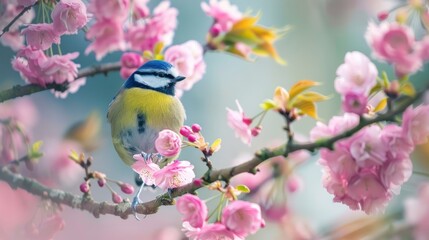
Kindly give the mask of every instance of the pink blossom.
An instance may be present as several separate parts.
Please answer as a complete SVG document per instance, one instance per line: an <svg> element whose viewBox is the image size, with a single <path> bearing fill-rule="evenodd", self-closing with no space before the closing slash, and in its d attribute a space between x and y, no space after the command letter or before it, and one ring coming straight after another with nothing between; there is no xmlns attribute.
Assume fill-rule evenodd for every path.
<svg viewBox="0 0 429 240"><path fill-rule="evenodd" d="M302 189L303 183L301 177L295 174L291 174L287 179L287 190L292 193L296 192L301 189Z"/></svg>
<svg viewBox="0 0 429 240"><path fill-rule="evenodd" d="M55 31L52 24L40 23L42 24L31 24L26 28L22 31L22 33L26 38L27 44L35 48L43 50L49 49L52 45L54 43L59 44L60 42L60 38L59 34Z"/></svg>
<svg viewBox="0 0 429 240"><path fill-rule="evenodd" d="M378 72L374 64L363 54L359 52L348 52L345 57L345 62L339 66L336 73L337 77L335 80L335 90L343 96L350 92L354 92L360 94L368 94L371 88L376 84L376 80Z"/></svg>
<svg viewBox="0 0 429 240"><path fill-rule="evenodd" d="M380 141L379 137L381 134L381 128L377 125L372 125L362 129L357 133L352 136L348 141L350 141L349 149L352 156L356 162L358 166L362 167L367 166L379 165L383 164L386 160L387 156L386 156L388 149L384 142Z"/></svg>
<svg viewBox="0 0 429 240"><path fill-rule="evenodd" d="M384 142L389 150L386 154L390 155L395 158L399 155L409 155L414 150L414 146L412 142L410 139L404 136L402 127L398 126L394 124L389 124L383 127L381 134L381 141Z"/></svg>
<svg viewBox="0 0 429 240"><path fill-rule="evenodd" d="M237 200L229 204L223 209L222 218L222 223L230 230L239 236L245 238L247 235L256 233L259 229L265 225L265 223L261 215L261 210L258 204Z"/></svg>
<svg viewBox="0 0 429 240"><path fill-rule="evenodd" d="M128 79L129 76L139 67L144 63L144 61L141 55L134 52L125 52L121 57L121 65L120 74L123 79Z"/></svg>
<svg viewBox="0 0 429 240"><path fill-rule="evenodd" d="M42 168L46 171L43 173L51 177L54 183L58 184L58 186L64 186L69 187L75 185L81 178L82 167L70 160L69 156L71 151L82 152L82 147L78 143L71 141L64 141L50 147L49 147L45 153L47 159L51 160ZM48 171L45 169L49 169Z"/></svg>
<svg viewBox="0 0 429 240"><path fill-rule="evenodd" d="M137 154L132 157L137 161L132 165L132 168L135 172L139 174L143 182L147 185L155 185L155 179L154 174L160 170L160 168L157 164L153 163L150 159L146 160L140 155L142 154Z"/></svg>
<svg viewBox="0 0 429 240"><path fill-rule="evenodd" d="M407 139L415 145L426 143L429 136L429 105L421 105L414 108L409 106L404 113L402 122L403 134Z"/></svg>
<svg viewBox="0 0 429 240"><path fill-rule="evenodd" d="M205 2L201 2L201 7L206 14L214 19L215 21L220 27L221 32L228 32L232 28L233 24L242 18L242 14L235 5L231 5L228 0L210 0L209 5Z"/></svg>
<svg viewBox="0 0 429 240"><path fill-rule="evenodd" d="M176 133L175 132L168 129L163 129L165 130L160 131L156 140L155 141L155 147L159 154L160 153L162 156L167 157L173 157L178 155L181 149L181 146L182 142L180 136Z"/></svg>
<svg viewBox="0 0 429 240"><path fill-rule="evenodd" d="M147 3L150 1L148 0L136 0L138 1L133 1L133 16L134 20L137 20L146 18L150 15L150 11L147 5Z"/></svg>
<svg viewBox="0 0 429 240"><path fill-rule="evenodd" d="M85 54L88 54L93 51L96 55L96 59L99 60L104 57L107 53L112 52L118 50L124 51L126 47L124 40L124 34L122 29L121 22L115 20L109 19L104 19L98 21L88 29L87 35L85 36L93 42L85 49ZM105 2L104 0L100 2Z"/></svg>
<svg viewBox="0 0 429 240"><path fill-rule="evenodd" d="M226 240L236 240L243 239L236 236L235 236L233 232L229 230L228 230L226 226L220 223L216 223L212 224L208 224L206 225L199 231L197 236L193 238L191 236L191 239L196 240L204 239L205 240L220 240L218 239Z"/></svg>
<svg viewBox="0 0 429 240"><path fill-rule="evenodd" d="M311 141L315 141L324 138L328 138L344 132L345 131L350 129L358 125L359 121L359 116L355 114L351 113L344 113L344 115L342 116L336 116L332 117L328 124L328 125L323 124L325 123L317 122L316 126L312 129L310 133L310 137Z"/></svg>
<svg viewBox="0 0 429 240"><path fill-rule="evenodd" d="M79 53L75 52L63 55L55 55L47 59L47 60L40 64L40 68L46 77L45 80L46 83L52 83L54 82L58 84L62 84L66 82L70 82L74 81L77 76L77 68L81 66L79 64L75 64L72 60L78 57Z"/></svg>
<svg viewBox="0 0 429 240"><path fill-rule="evenodd" d="M416 41L413 30L405 25L394 22L386 22L386 21L377 26L373 23L369 23L367 31L365 35L366 40L372 49L374 56L381 60L386 61L394 65L396 73L399 77L416 72L422 66L421 47L421 43Z"/></svg>
<svg viewBox="0 0 429 240"><path fill-rule="evenodd" d="M37 2L37 0L17 0L18 6L22 6L25 7L30 6Z"/></svg>
<svg viewBox="0 0 429 240"><path fill-rule="evenodd" d="M76 79L68 84L67 90L64 91L64 92L52 90L51 91L55 96L55 97L64 99L65 98L70 94L76 93L80 88L80 87L85 85L86 83L86 77L81 77L83 78Z"/></svg>
<svg viewBox="0 0 429 240"><path fill-rule="evenodd" d="M426 182L420 186L417 198L410 198L405 201L405 216L406 222L413 226L412 231L415 240L425 240L429 234L429 207L427 203L429 202L429 183Z"/></svg>
<svg viewBox="0 0 429 240"><path fill-rule="evenodd" d="M180 95L185 90L190 90L194 84L200 80L203 76L205 72L206 66L203 57L203 48L197 41L191 40L180 45L176 45L171 47L166 50L164 56L166 61L170 63L176 67L181 75L186 77L186 79L176 84L176 95Z"/></svg>
<svg viewBox="0 0 429 240"><path fill-rule="evenodd" d="M137 22L137 25L130 26L126 35L126 39L130 45L130 49L138 51L152 50L157 42L162 42L166 45L170 45L172 41L174 35L174 31L177 25L177 18L178 12L176 8L170 7L170 2L166 1L162 1L154 10L153 15L144 21L140 22Z"/></svg>
<svg viewBox="0 0 429 240"><path fill-rule="evenodd" d="M121 67L133 68L137 68L140 67L143 63L143 59L141 55L137 53L133 52L126 52L124 53L123 53L120 60L121 64Z"/></svg>
<svg viewBox="0 0 429 240"><path fill-rule="evenodd" d="M0 38L0 42L2 45L10 47L13 51L17 51L22 48L24 47L24 36L18 31L11 31L11 30L7 32Z"/></svg>
<svg viewBox="0 0 429 240"><path fill-rule="evenodd" d="M38 49L34 49L29 46L17 51L17 56L12 61L12 67L17 71L18 71L23 79L28 82L44 86L46 85L45 76L41 68L41 64L43 64L47 59L47 57L42 50Z"/></svg>
<svg viewBox="0 0 429 240"><path fill-rule="evenodd" d="M190 194L186 194L181 197L177 199L176 206L177 210L183 215L182 221L187 222L194 228L202 228L205 223L206 219L208 215L208 210L206 204L198 197L194 195Z"/></svg>
<svg viewBox="0 0 429 240"><path fill-rule="evenodd" d="M26 236L21 239L30 239L39 240L54 239L55 235L64 228L65 223L62 217L57 213L51 216L44 216L40 222L31 222L27 228Z"/></svg>
<svg viewBox="0 0 429 240"><path fill-rule="evenodd" d="M367 106L368 102L368 99L366 95L366 94L361 93L349 92L343 96L342 101L342 109L346 112L354 113L359 115L363 115L363 114L368 112Z"/></svg>
<svg viewBox="0 0 429 240"><path fill-rule="evenodd" d="M105 22L105 20L109 20L112 22L120 22L124 20L128 16L130 4L130 0L91 0L88 6L88 10L96 17L97 21L101 21Z"/></svg>
<svg viewBox="0 0 429 240"><path fill-rule="evenodd" d="M193 169L195 167L191 163L187 161L183 161L175 160L160 170L154 173L153 175L155 179L155 185L163 189L170 189L179 187L187 184L192 182L192 181L195 176Z"/></svg>
<svg viewBox="0 0 429 240"><path fill-rule="evenodd" d="M60 34L76 34L78 30L84 26L88 22L86 6L81 0L62 0L56 4L51 14L51 17L53 21L53 27L56 32Z"/></svg>
<svg viewBox="0 0 429 240"><path fill-rule="evenodd" d="M249 125L250 125L251 119L250 119L246 117L242 108L237 99L236 101L238 111L230 110L232 109L227 108L227 116L228 124L235 132L236 137L239 137L245 144L250 145L252 137L251 129Z"/></svg>

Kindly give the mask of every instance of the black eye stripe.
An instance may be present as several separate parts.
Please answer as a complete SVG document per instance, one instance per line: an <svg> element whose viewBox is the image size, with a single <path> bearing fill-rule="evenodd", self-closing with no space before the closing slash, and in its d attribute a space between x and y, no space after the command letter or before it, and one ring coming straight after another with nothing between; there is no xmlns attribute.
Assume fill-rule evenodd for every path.
<svg viewBox="0 0 429 240"><path fill-rule="evenodd" d="M138 70L137 74L144 76L148 76L152 75L153 76L157 76L162 78L166 78L173 79L176 78L171 74L166 73L162 72L139 72Z"/></svg>

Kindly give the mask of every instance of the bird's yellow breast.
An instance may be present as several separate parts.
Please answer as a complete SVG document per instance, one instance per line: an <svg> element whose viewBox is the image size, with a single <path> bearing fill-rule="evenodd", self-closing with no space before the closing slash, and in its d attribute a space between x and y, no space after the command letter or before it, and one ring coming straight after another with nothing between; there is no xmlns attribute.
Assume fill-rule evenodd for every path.
<svg viewBox="0 0 429 240"><path fill-rule="evenodd" d="M108 114L108 119L111 124L111 131L113 143L120 156L126 163L130 164L132 160L132 156L123 149L121 137L124 131L128 131L128 129L138 129L138 115L142 113L145 117L145 124L146 132L158 132L164 129L169 129L178 132L183 124L185 117L185 111L180 101L176 97L159 92L151 90L139 88L131 88L129 89L125 89L116 96L110 106ZM141 133L145 143L143 145L148 146L147 140L151 143L154 142L153 135L148 140L145 136L146 133ZM138 148L142 146L135 146Z"/></svg>
<svg viewBox="0 0 429 240"><path fill-rule="evenodd" d="M165 94L156 91L138 88L132 88L130 89L126 89L119 94L113 102L109 110L108 118L112 124L116 122L120 125L127 126L136 125L136 117L138 113L144 114L146 118L146 124L153 128L162 129L171 127L175 128L171 130L181 129L180 128L183 123L185 115L183 107L179 100L175 97Z"/></svg>

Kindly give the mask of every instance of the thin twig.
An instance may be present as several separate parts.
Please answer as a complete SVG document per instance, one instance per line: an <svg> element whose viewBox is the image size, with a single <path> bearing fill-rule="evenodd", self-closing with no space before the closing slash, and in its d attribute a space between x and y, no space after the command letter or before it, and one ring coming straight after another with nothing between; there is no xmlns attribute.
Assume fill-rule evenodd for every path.
<svg viewBox="0 0 429 240"><path fill-rule="evenodd" d="M18 85L12 87L12 88L4 90L0 92L0 103L8 100L16 98L47 90L52 89L59 91L63 91L67 90L67 84L59 84L51 83L53 84L48 84L44 87L36 84ZM121 66L119 61L112 63L108 63L89 67L81 69L78 73L76 79L84 77L88 77L96 75L101 73L106 74L112 71L119 71Z"/></svg>
<svg viewBox="0 0 429 240"><path fill-rule="evenodd" d="M34 4L23 8L19 14L12 19L12 21L7 24L3 29L1 35L0 33L0 38L7 32L11 29L10 28L22 15L33 7L37 5L39 1L36 1Z"/></svg>

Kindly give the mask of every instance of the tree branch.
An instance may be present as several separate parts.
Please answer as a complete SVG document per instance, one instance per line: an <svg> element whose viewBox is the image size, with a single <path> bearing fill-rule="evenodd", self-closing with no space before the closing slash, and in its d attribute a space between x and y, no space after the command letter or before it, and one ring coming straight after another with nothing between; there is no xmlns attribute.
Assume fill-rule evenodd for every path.
<svg viewBox="0 0 429 240"><path fill-rule="evenodd" d="M3 29L1 35L0 33L0 38L7 32L8 32L10 28L22 15L33 7L37 5L39 1L36 1L34 4L23 8L19 14L12 19L12 21L7 24Z"/></svg>
<svg viewBox="0 0 429 240"><path fill-rule="evenodd" d="M406 108L417 101L429 87L428 85L424 91L420 92L413 97L408 99L398 107L376 117L371 119L362 118L357 126L345 132L324 140L313 143L299 144L293 144L286 149L285 144L272 149L263 149L257 152L251 160L233 167L209 171L204 177L205 184L208 184L218 180L227 181L234 176L245 172L256 173L256 167L266 160L276 156L279 156L299 150L306 150L313 151L320 148L333 148L334 143L342 139L349 137L364 127L374 123L385 121L393 121L396 116L404 112ZM49 199L54 202L74 208L78 208L90 212L96 217L107 214L118 216L125 219L132 213L130 202L123 202L119 204L112 204L105 202L96 202L88 195L80 196L65 192L61 190L49 188L39 183L35 180L24 177L22 175L11 172L6 165L0 169L0 179L8 183L11 187L15 189L19 188L39 197ZM174 201L165 201L171 199L168 193L159 196L155 199L141 204L137 206L137 213L147 215L156 213L159 207L163 205L173 205ZM203 186L193 183L186 185L172 190L170 194L173 199L187 193L193 193Z"/></svg>
<svg viewBox="0 0 429 240"><path fill-rule="evenodd" d="M59 91L63 91L67 90L68 84L59 84L51 83L53 84L48 84L44 87L36 84L17 85L9 89L4 90L0 92L0 103L8 100L16 98L47 90L52 89ZM116 62L112 63L108 63L100 65L97 65L81 69L78 73L76 79L84 77L90 77L102 73L106 75L108 72L120 70L120 62Z"/></svg>

